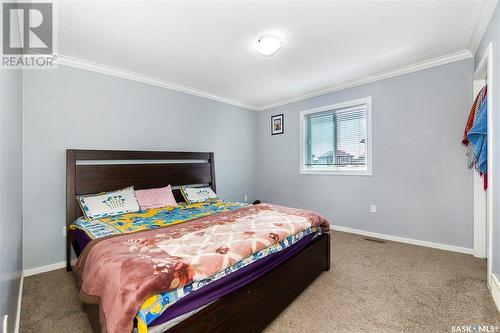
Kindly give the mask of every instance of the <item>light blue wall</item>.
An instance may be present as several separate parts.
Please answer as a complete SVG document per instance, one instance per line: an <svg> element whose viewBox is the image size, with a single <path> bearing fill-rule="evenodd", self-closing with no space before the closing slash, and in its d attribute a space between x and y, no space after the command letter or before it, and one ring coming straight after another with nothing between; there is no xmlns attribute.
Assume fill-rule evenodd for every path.
<svg viewBox="0 0 500 333"><path fill-rule="evenodd" d="M13 332L16 318L20 279L22 270L22 158L22 87L23 83L22 70L0 70L0 315L9 314L9 325L8 332Z"/></svg>
<svg viewBox="0 0 500 333"><path fill-rule="evenodd" d="M494 177L492 177L493 184L491 189L493 197L493 212L492 216L493 220L492 237L492 271L500 277L500 209L499 205L500 195L500 152L499 148L500 142L500 72L499 68L500 64L500 7L498 4L487 30L481 42L475 57L475 66L478 66L488 45L492 42L493 52L493 92L494 96L493 105L493 120L494 132L493 136L494 147L487 147L494 150L492 165Z"/></svg>
<svg viewBox="0 0 500 333"><path fill-rule="evenodd" d="M68 67L61 67L57 70L39 70L25 71L24 100L24 225L25 229L24 264L25 269L61 262L65 257L65 241L62 232L65 221L65 148L206 151L215 151L216 174L218 194L224 198L242 201L246 193L251 201L255 198L256 122L256 112L214 101L149 85Z"/></svg>
<svg viewBox="0 0 500 333"><path fill-rule="evenodd" d="M66 148L186 150L215 151L218 191L222 197L241 201L246 193L250 201L256 198L280 204L317 210L337 225L397 236L472 248L473 228L472 176L465 166L465 151L460 142L472 95L473 61L470 59L317 97L258 113L221 103L157 87L64 66L57 70L26 71L24 79L23 163L24 173L24 265L26 269L64 261L64 239L62 229L64 225L65 165L64 152ZM366 97L373 96L373 177L299 175L299 111L306 109ZM285 134L271 137L269 120L271 114L285 113ZM377 214L369 214L369 205L377 204Z"/></svg>
<svg viewBox="0 0 500 333"><path fill-rule="evenodd" d="M460 144L472 97L473 59L461 61L312 98L259 113L257 138L258 158L258 196L262 200L290 206L310 209L320 212L335 225L396 236L469 248L473 248L473 182L471 171L466 168L465 148ZM373 148L373 176L339 176L299 175L299 112L308 109L361 98L372 96ZM285 135L270 136L270 116L284 112ZM377 205L377 214L371 214L369 208L372 203Z"/></svg>

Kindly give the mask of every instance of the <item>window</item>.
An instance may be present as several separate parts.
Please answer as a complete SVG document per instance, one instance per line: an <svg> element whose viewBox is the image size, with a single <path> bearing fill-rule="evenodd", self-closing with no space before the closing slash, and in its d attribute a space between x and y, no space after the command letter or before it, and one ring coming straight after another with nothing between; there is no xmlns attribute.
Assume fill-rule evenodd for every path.
<svg viewBox="0 0 500 333"><path fill-rule="evenodd" d="M361 99L300 112L301 132L301 160L300 173L305 174L361 175L372 175L371 160L371 97Z"/></svg>

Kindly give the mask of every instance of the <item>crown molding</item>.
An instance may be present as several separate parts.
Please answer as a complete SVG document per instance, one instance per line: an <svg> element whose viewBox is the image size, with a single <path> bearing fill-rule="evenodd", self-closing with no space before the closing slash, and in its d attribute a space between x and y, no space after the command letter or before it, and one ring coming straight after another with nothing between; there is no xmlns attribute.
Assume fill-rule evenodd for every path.
<svg viewBox="0 0 500 333"><path fill-rule="evenodd" d="M137 73L109 66L99 64L76 58L63 55L57 55L56 62L60 65L86 70L143 83L189 94L255 111L265 111L280 106L304 100L310 98L354 87L410 73L474 57L470 50L463 50L457 52L408 65L374 75L339 84L329 88L313 92L300 96L284 100L264 106L251 105L227 98L218 96L208 92L168 81L163 80Z"/></svg>
<svg viewBox="0 0 500 333"><path fill-rule="evenodd" d="M159 79L149 76L126 70L96 63L65 55L57 54L56 57L56 64L81 69L121 78L143 83L193 95L228 104L247 109L256 111L258 107L254 105L250 105L234 100L216 95L209 92L193 88L169 81Z"/></svg>
<svg viewBox="0 0 500 333"><path fill-rule="evenodd" d="M488 27L490 21L494 13L496 7L498 3L498 0L491 0L485 1L482 4L478 20L477 20L472 34L468 44L468 50L470 50L472 54L475 54L486 31Z"/></svg>
<svg viewBox="0 0 500 333"><path fill-rule="evenodd" d="M408 65L363 78L358 79L344 83L325 89L313 92L297 97L270 104L268 105L259 107L256 111L263 111L288 104L304 100L326 94L374 82L390 78L415 72L450 63L466 59L472 58L473 54L468 50L463 50L457 52Z"/></svg>

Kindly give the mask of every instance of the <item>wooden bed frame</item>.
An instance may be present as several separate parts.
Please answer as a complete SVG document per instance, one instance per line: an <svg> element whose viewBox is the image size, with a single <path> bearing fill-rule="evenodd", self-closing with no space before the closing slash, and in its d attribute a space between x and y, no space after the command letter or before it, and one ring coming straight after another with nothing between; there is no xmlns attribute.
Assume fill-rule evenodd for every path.
<svg viewBox="0 0 500 333"><path fill-rule="evenodd" d="M132 185L137 189L161 187L171 184L177 201L185 201L176 186L186 185L205 184L216 190L214 162L214 154L210 152L123 151L117 150L81 150L67 149L66 154L66 215L67 235L66 248L67 270L71 272L71 246L76 247L69 225L82 214L75 197L80 195L121 189ZM312 241L301 251L264 275L239 289L223 297L166 331L170 333L175 332L260 332L268 325L304 290L324 271L330 270L330 234L324 233ZM83 304L94 332L100 332L99 311L97 305Z"/></svg>

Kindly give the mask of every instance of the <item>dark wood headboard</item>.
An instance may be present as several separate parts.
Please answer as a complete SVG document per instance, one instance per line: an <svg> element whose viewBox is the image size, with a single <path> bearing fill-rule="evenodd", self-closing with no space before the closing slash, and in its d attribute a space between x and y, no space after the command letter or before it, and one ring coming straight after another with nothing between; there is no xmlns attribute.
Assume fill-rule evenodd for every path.
<svg viewBox="0 0 500 333"><path fill-rule="evenodd" d="M82 213L75 196L116 190L131 186L137 189L143 189L161 187L172 185L174 194L177 201L184 201L180 191L175 187L183 185L208 185L216 192L214 161L214 152L181 152L147 151L97 150L84 150L66 149L66 222L67 228L77 218L82 215ZM69 229L67 235L67 267L70 271L71 239Z"/></svg>

